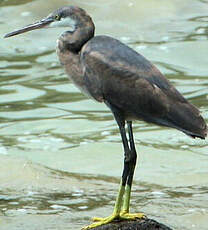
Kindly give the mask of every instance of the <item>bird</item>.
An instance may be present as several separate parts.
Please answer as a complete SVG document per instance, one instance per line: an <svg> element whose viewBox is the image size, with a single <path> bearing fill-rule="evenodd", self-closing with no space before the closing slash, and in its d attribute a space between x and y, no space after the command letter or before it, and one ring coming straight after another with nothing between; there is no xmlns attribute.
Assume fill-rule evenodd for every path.
<svg viewBox="0 0 208 230"><path fill-rule="evenodd" d="M33 30L57 27L65 27L66 31L61 34L57 42L57 55L67 74L71 80L84 94L98 102L103 103L111 110L119 129L122 141L124 155L123 170L120 184L112 215L105 218L94 217L93 223L82 229L92 229L101 225L106 224L118 219L123 220L133 220L146 218L145 214L141 212L137 213L130 213L130 201L132 184L135 168L137 161L137 155L133 133L132 122L136 120L141 120L145 122L176 129L193 138L198 138L205 139L207 132L207 124L196 107L187 101L162 73L148 60L143 56L117 39L104 35L95 35L95 26L91 17L85 10L77 6L65 6L56 10L41 20L5 35L4 37L7 38Z"/></svg>

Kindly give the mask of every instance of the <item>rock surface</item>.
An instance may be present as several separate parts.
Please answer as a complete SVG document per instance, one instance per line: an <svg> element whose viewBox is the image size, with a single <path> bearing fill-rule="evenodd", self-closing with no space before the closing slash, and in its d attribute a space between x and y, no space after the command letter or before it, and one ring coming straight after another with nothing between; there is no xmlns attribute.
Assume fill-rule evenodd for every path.
<svg viewBox="0 0 208 230"><path fill-rule="evenodd" d="M174 230L170 228L161 223L158 223L157 221L150 219L147 218L147 219L135 221L119 221L111 223L101 226L93 229L97 230Z"/></svg>

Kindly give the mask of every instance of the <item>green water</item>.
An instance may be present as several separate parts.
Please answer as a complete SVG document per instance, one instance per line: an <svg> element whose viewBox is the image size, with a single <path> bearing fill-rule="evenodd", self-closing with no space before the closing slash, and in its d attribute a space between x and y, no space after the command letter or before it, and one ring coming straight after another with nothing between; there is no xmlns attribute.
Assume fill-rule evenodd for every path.
<svg viewBox="0 0 208 230"><path fill-rule="evenodd" d="M0 22L1 26L0 39L0 163L0 230L37 230L54 229L63 230L67 229L76 230L89 223L92 216L106 216L111 213L117 192L123 159L122 147L118 129L109 110L103 105L90 100L80 93L67 78L57 59L55 49L56 41L63 29L56 29L35 31L9 39L2 39L4 34L40 19L58 7L70 4L75 4L85 9L93 18L96 25L96 33L110 35L119 39L152 61L190 101L200 109L204 117L208 120L208 59L207 55L208 45L207 38L208 8L207 1L183 0L149 0L145 1L129 0L60 1L52 0L1 0L0 5ZM194 229L207 230L208 210L208 141L194 140L173 129L162 128L142 122L134 122L135 139L139 156L132 196L132 211L143 211L150 217L179 230Z"/></svg>

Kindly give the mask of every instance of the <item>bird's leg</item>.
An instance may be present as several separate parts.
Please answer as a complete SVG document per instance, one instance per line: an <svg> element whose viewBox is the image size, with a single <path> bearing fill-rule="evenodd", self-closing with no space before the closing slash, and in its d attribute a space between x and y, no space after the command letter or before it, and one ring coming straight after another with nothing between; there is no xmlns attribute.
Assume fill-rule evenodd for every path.
<svg viewBox="0 0 208 230"><path fill-rule="evenodd" d="M131 122L128 122L129 142L128 144L128 140L126 136L125 124L125 120L121 113L116 108L111 106L112 105L108 105L111 109L113 113L119 127L120 132L123 144L124 152L124 165L121 182L120 185L118 194L114 208L113 214L111 216L104 218L96 218L98 217L93 218L94 223L82 229L85 229L83 230L90 229L91 229L99 226L105 224L109 223L116 219L125 219L132 220L145 217L143 213L139 213L131 214L129 212L129 208L131 188L136 161L136 152L133 137L132 126ZM130 148L129 145L130 142Z"/></svg>
<svg viewBox="0 0 208 230"><path fill-rule="evenodd" d="M124 198L124 202L123 204L122 211L123 213L127 213L129 212L130 198L131 194L131 190L133 178L134 170L136 165L137 155L134 142L132 127L132 122L130 121L127 122L128 128L129 139L130 145L130 150L131 148L129 159L129 167L130 167L127 184L126 187Z"/></svg>
<svg viewBox="0 0 208 230"><path fill-rule="evenodd" d="M142 213L135 213L133 214L129 213L130 200L131 194L131 190L134 172L136 164L137 156L137 155L134 142L132 126L132 122L130 121L127 122L128 127L129 141L130 145L129 168L129 173L125 190L123 204L122 209L120 215L122 219L132 219L145 218L145 215Z"/></svg>
<svg viewBox="0 0 208 230"><path fill-rule="evenodd" d="M129 155L130 149L128 144L128 140L126 136L125 123L125 121L121 113L115 108L108 104L112 111L119 127L120 132L123 144L124 152L124 166L123 170L122 177L117 198L115 204L113 212L111 216L104 218L96 218L98 217L93 218L94 223L88 226L83 228L84 230L89 229L91 229L99 226L105 224L109 223L116 219L122 219L120 213L121 215L121 210L123 202L123 198L125 190L125 188L129 173Z"/></svg>

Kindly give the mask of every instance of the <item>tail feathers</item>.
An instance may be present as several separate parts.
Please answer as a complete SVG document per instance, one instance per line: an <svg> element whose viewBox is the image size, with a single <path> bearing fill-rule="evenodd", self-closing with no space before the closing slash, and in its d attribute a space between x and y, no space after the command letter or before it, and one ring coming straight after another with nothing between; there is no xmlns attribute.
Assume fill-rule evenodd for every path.
<svg viewBox="0 0 208 230"><path fill-rule="evenodd" d="M199 110L188 102L183 103L179 102L171 105L170 110L168 114L168 118L169 122L173 124L174 127L180 130L186 134L194 138L198 137L199 138L204 139L207 135L207 125L203 118L200 114Z"/></svg>

